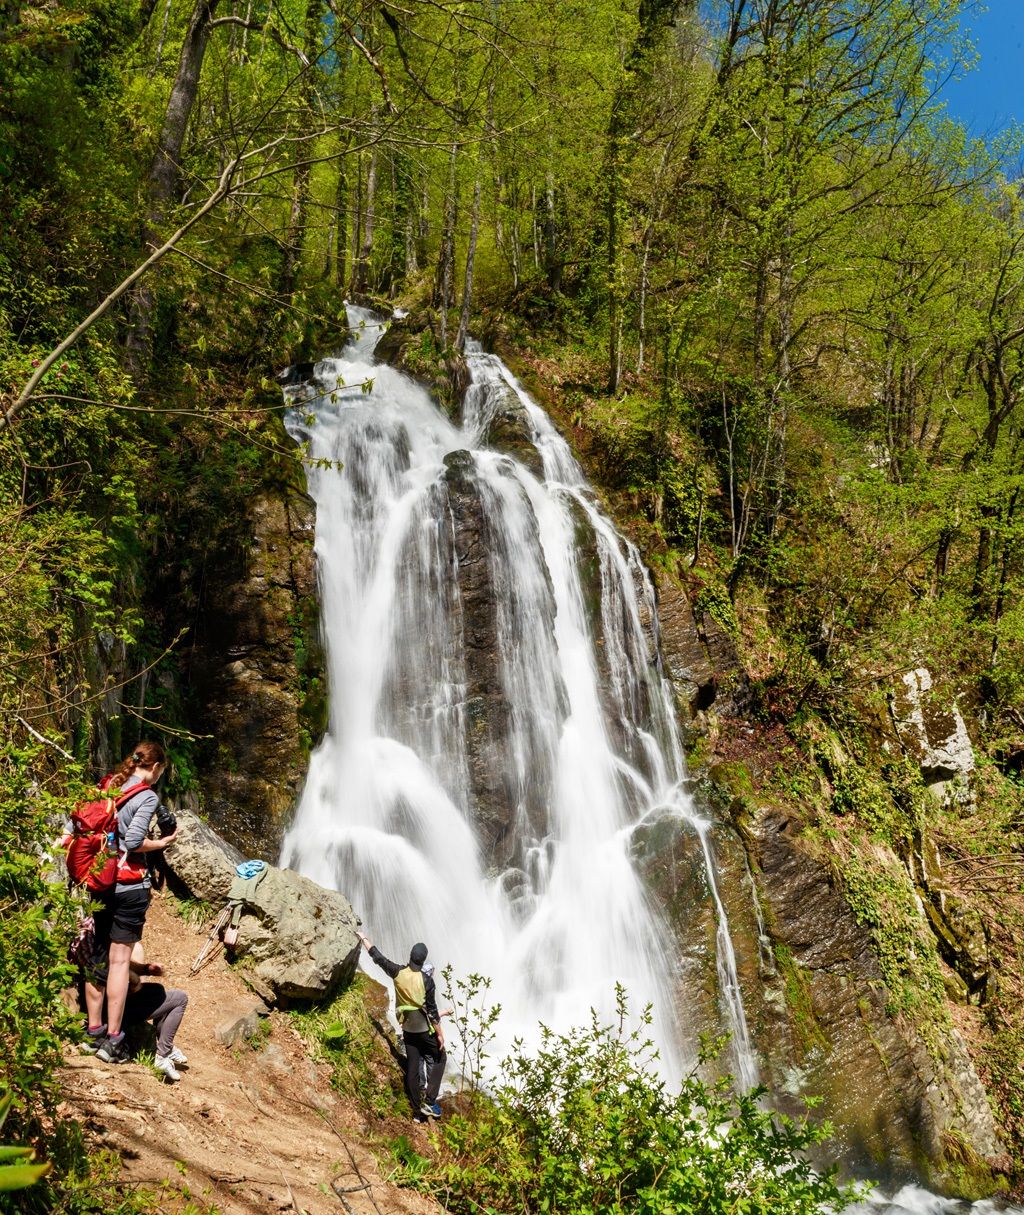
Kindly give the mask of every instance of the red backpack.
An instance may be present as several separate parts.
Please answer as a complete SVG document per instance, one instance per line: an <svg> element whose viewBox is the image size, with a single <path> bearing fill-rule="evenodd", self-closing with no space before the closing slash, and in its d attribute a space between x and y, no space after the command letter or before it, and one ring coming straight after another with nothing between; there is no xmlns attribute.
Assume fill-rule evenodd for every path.
<svg viewBox="0 0 1024 1215"><path fill-rule="evenodd" d="M67 851L67 868L71 880L95 893L103 893L113 888L118 879L119 862L117 832L117 812L120 806L142 791L151 788L146 782L139 782L120 792L117 796L79 803L71 815L72 834ZM109 777L99 784L101 793L109 786Z"/></svg>

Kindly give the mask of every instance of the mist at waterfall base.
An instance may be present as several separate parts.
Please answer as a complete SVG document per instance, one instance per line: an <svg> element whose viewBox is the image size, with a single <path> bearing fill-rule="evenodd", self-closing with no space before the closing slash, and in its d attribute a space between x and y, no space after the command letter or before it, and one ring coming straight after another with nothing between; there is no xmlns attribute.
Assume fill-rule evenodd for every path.
<svg viewBox="0 0 1024 1215"><path fill-rule="evenodd" d="M371 356L383 328L368 312L351 309L354 338L339 357L316 364L313 392L289 411L287 429L308 451L308 487L317 504L316 545L330 692L330 724L312 759L294 821L283 845L281 862L346 895L383 953L401 962L415 940L427 941L437 968L490 977L490 999L503 1007L492 1054L501 1058L518 1036L528 1050L539 1041L539 1022L560 1033L586 1023L593 1008L608 1023L614 1018L616 981L626 988L633 1011L653 1008L652 1035L668 1080L693 1064L697 1046L678 987L671 938L630 860L635 826L668 815L687 818L703 847L718 918L717 965L723 1026L731 1035L727 1064L745 1088L757 1082L724 909L718 899L707 831L683 792L685 769L670 693L657 659L653 587L637 553L601 514L579 467L553 426L498 359L477 350L467 353L471 377L460 426L449 421L417 383ZM473 781L470 732L483 728L468 689L465 616L450 499L453 462L478 497L487 540L473 558L489 564L505 737L491 741L511 823L502 861L484 855ZM527 416L536 453L535 470L484 445L490 421L509 396ZM600 606L585 603L577 539L582 527L599 558Z"/></svg>
<svg viewBox="0 0 1024 1215"><path fill-rule="evenodd" d="M638 553L605 518L565 442L499 359L473 348L466 354L471 376L459 426L448 420L421 386L371 354L385 327L366 310L351 308L352 340L339 357L318 362L311 383L295 389L286 427L307 450L308 487L317 504L316 547L330 691L329 728L315 752L280 862L349 897L368 934L387 956L403 962L413 941L426 940L437 968L490 977L489 1000L503 1007L490 1055L500 1060L519 1038L526 1053L538 1047L541 1022L558 1033L587 1024L593 1008L606 1024L615 1021L615 982L626 987L634 1012L650 1003L662 1074L670 1082L694 1064L698 1049L676 967L674 941L630 861L635 828L668 815L683 821L699 840L717 922L716 965L722 1029L730 1034L727 1065L742 1089L758 1082L724 909L718 895L708 824L696 814L685 791L685 766L669 687L659 667L654 592ZM486 562L494 597L496 656L507 725L497 758L512 815L508 856L499 863L485 854L474 784L471 733L482 728L469 688L465 630L472 627L463 603L451 495L460 477L478 496L487 532L471 560ZM951 1201L910 1184L890 1198L876 1192L853 1212L946 1215L970 1209L977 1215L1007 1207ZM509 396L525 411L538 459L527 465L485 446L490 423ZM588 607L581 572L580 527L599 556L600 605ZM448 1027L449 1053L457 1061L460 1047Z"/></svg>

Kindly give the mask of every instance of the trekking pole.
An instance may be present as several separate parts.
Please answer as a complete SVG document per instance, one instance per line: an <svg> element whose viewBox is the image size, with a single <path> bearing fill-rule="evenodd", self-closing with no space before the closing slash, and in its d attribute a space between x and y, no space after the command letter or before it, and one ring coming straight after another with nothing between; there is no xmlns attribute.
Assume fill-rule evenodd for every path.
<svg viewBox="0 0 1024 1215"><path fill-rule="evenodd" d="M217 916L201 949L189 971L190 976L194 976L209 959L213 954L215 938L218 933L226 924L230 916L232 904L228 903Z"/></svg>

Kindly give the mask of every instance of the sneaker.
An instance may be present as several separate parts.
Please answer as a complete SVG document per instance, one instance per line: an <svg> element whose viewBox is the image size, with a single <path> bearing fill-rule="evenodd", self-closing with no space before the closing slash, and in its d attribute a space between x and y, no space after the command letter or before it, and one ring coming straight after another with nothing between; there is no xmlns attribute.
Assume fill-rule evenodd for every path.
<svg viewBox="0 0 1024 1215"><path fill-rule="evenodd" d="M413 1116L412 1120L414 1124L427 1124L430 1120L427 1116L421 1113L418 1113Z"/></svg>
<svg viewBox="0 0 1024 1215"><path fill-rule="evenodd" d="M168 1056L172 1063L182 1066L187 1066L189 1061L187 1056L176 1046L172 1046L171 1050Z"/></svg>
<svg viewBox="0 0 1024 1215"><path fill-rule="evenodd" d="M429 1103L425 1102L421 1107L421 1113L426 1116L432 1118L440 1118L443 1114L440 1106L437 1102Z"/></svg>
<svg viewBox="0 0 1024 1215"><path fill-rule="evenodd" d="M181 1080L181 1075L174 1066L174 1062L173 1055L164 1056L156 1055L154 1059L154 1068L160 1072L172 1082Z"/></svg>
<svg viewBox="0 0 1024 1215"><path fill-rule="evenodd" d="M80 1045L81 1049L86 1053L96 1054L101 1043L107 1037L107 1026L104 1024L94 1029L86 1027L84 1037Z"/></svg>
<svg viewBox="0 0 1024 1215"><path fill-rule="evenodd" d="M107 1063L118 1064L130 1062L127 1040L122 1032L116 1039L109 1036L104 1036L97 1046L96 1053L97 1058Z"/></svg>

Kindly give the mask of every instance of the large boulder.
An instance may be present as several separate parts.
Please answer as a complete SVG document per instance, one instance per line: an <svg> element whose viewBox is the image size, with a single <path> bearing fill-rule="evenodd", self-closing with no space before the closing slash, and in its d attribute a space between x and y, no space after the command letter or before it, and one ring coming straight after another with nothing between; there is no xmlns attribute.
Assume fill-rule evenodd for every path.
<svg viewBox="0 0 1024 1215"><path fill-rule="evenodd" d="M271 866L245 903L233 956L244 961L258 991L270 1001L283 1003L321 999L329 996L352 979L359 959L358 920L347 899L338 892L327 890L294 871ZM229 900L236 866L244 857L190 810L182 809L178 812L179 832L176 842L165 854L173 882L191 896L221 907Z"/></svg>
<svg viewBox="0 0 1024 1215"><path fill-rule="evenodd" d="M925 784L938 799L948 804L967 804L971 799L971 776L974 770L973 746L964 721L956 705L951 703L937 703L932 693L933 683L931 673L924 667L905 673L891 700L892 720L902 749L919 767Z"/></svg>

